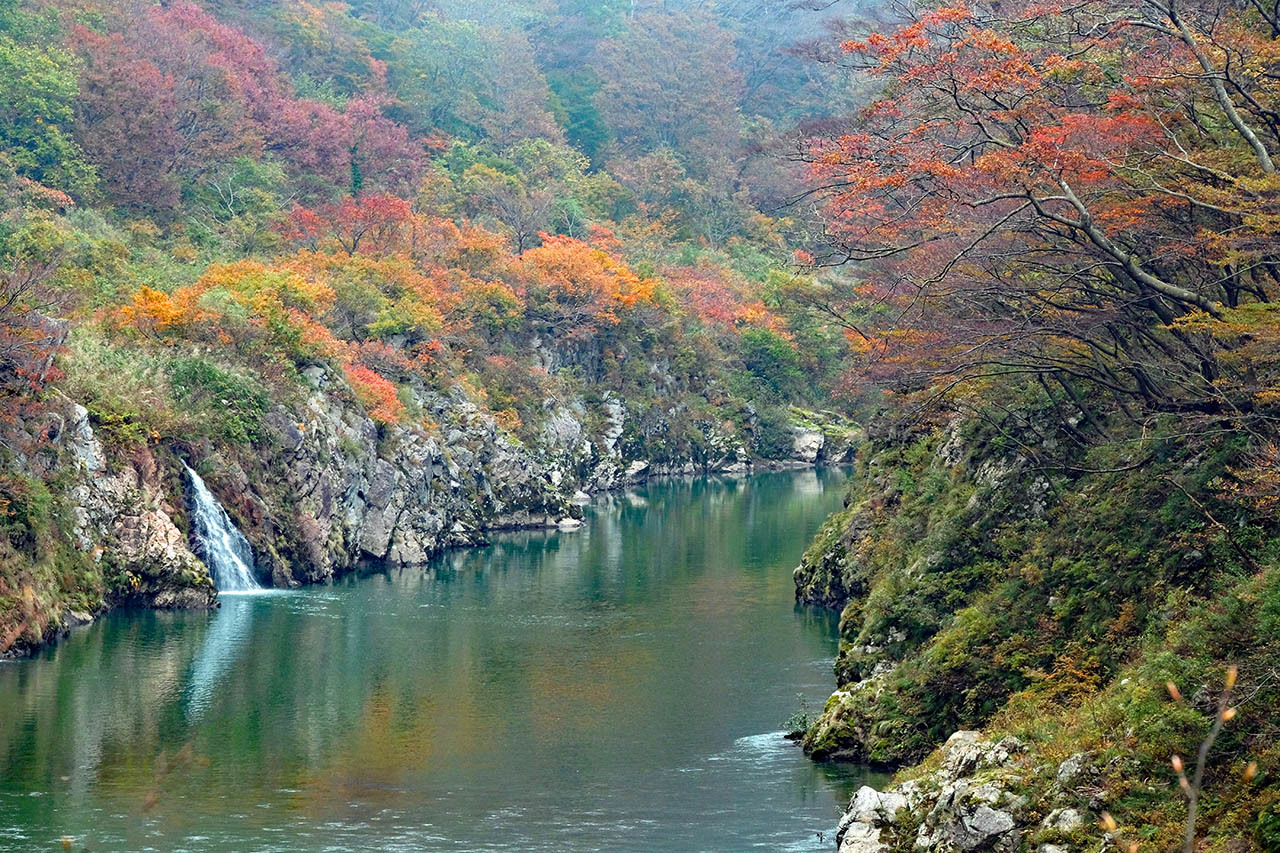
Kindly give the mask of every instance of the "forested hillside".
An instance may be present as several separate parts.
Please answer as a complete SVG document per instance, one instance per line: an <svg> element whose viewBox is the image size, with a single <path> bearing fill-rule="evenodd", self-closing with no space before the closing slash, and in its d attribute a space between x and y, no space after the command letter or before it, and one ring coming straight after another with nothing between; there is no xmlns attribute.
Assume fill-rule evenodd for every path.
<svg viewBox="0 0 1280 853"><path fill-rule="evenodd" d="M841 827L842 850L1278 850L1275 620L1280 594L1276 544L1277 302L1280 285L1276 238L1280 20L1263 4L1102 1L1064 7L1031 3L898 8L890 24L869 27L843 43L846 66L880 85L872 103L835 132L812 134L801 153L824 205L832 241L824 259L856 268L856 285L814 291L865 356L856 380L889 393L889 411L863 448L851 501L817 540L796 576L800 600L843 608L837 691L803 739L810 753L913 768L890 793L860 793Z"/></svg>
<svg viewBox="0 0 1280 853"><path fill-rule="evenodd" d="M841 851L1280 850L1279 703L1280 295L1280 13L1260 0L942 3L371 0L348 3L0 0L0 654L29 650L113 605L211 607L217 593L192 544L191 484L201 475L246 536L264 586L326 582L366 564L412 565L507 526L575 527L587 495L650 477L856 460L852 492L795 572L799 601L842 611L836 694L795 732L811 756L901 770L893 790L861 790L838 830Z"/></svg>
<svg viewBox="0 0 1280 853"><path fill-rule="evenodd" d="M842 450L851 425L830 411L846 340L783 296L801 280L793 252L811 226L781 206L801 189L802 168L779 155L781 139L800 117L847 110L856 94L848 77L789 48L824 34L824 15L783 4L431 3L4 3L0 5L0 217L3 501L0 543L0 649L26 645L113 602L173 604L211 601L202 568L186 551L182 463L200 470L251 538L263 572L277 585L328 578L363 559L424 560L442 545L481 541L485 527L572 519L574 494L662 471L744 470L757 458L807 461Z"/></svg>

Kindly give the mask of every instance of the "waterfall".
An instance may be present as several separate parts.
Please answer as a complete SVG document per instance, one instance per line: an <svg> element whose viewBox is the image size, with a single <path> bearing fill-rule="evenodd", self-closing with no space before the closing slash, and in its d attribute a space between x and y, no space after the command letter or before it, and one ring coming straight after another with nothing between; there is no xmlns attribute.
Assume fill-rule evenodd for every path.
<svg viewBox="0 0 1280 853"><path fill-rule="evenodd" d="M198 553L211 571L216 588L222 593L261 590L253 571L254 561L248 541L232 522L226 511L211 494L201 477L189 467L185 466L190 485L189 502L191 508L192 526Z"/></svg>

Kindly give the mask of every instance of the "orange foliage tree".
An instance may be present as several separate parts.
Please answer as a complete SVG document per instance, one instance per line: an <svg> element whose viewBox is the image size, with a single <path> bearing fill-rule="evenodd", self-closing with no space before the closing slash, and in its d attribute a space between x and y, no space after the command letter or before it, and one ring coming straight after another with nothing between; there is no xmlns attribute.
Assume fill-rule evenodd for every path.
<svg viewBox="0 0 1280 853"><path fill-rule="evenodd" d="M1269 302L1280 279L1275 237L1280 215L1280 186L1271 154L1280 146L1277 32L1261 7L1231 0L1131 4L1101 0L1060 8L1023 0L987 12L958 3L929 10L900 9L904 26L843 44L849 64L883 80L883 93L841 134L812 138L804 156L825 211L833 251L819 263L856 263L860 284L833 295L826 304L868 353L867 376L905 388L998 372L1022 372L1069 387L1079 381L1156 407L1222 409L1249 403L1223 397L1221 349L1213 321L1194 332L1175 323L1189 314L1215 318L1245 302Z"/></svg>
<svg viewBox="0 0 1280 853"><path fill-rule="evenodd" d="M667 286L681 307L698 319L705 328L721 332L736 332L746 327L755 326L785 337L787 332L785 320L767 307L757 293L758 287L736 275L732 270L705 264L695 267L684 267L663 271Z"/></svg>
<svg viewBox="0 0 1280 853"><path fill-rule="evenodd" d="M298 205L283 225L283 237L315 249L326 241L332 241L343 251L354 254L363 250L367 253L380 254L411 248L415 231L416 220L409 202L389 194L367 194L357 197L349 197L336 204L326 205L314 210Z"/></svg>
<svg viewBox="0 0 1280 853"><path fill-rule="evenodd" d="M641 278L616 256L605 250L571 237L542 234L543 244L520 255L521 281L529 318L554 334L561 334L571 338L590 338L605 328L618 325L622 312L652 301L656 286L655 279Z"/></svg>

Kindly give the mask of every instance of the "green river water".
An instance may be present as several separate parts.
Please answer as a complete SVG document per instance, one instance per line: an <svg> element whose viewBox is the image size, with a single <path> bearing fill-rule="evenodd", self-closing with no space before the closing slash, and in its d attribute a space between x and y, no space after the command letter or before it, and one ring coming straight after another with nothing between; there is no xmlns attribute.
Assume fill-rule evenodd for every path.
<svg viewBox="0 0 1280 853"><path fill-rule="evenodd" d="M0 662L0 850L74 850L243 851L831 851L839 807L870 776L859 768L812 764L778 733L802 693L816 710L830 689L836 630L834 615L794 607L791 571L823 519L842 501L842 473L805 471L731 480L672 481L598 499L581 531L502 534L491 548L451 552L428 570L397 570L296 592L227 596L216 613L114 613L31 660Z"/></svg>

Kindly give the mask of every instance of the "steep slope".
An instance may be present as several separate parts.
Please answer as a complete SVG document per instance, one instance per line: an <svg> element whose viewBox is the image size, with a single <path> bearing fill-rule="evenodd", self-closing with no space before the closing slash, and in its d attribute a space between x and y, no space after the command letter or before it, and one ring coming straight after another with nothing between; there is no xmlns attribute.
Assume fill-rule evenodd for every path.
<svg viewBox="0 0 1280 853"><path fill-rule="evenodd" d="M1033 849L1043 843L1083 850L1104 838L1104 812L1120 823L1114 839L1166 849L1180 840L1186 802L1168 762L1177 753L1190 765L1216 714L1229 663L1240 667L1231 703L1240 709L1209 754L1200 821L1209 849L1273 849L1276 792L1267 768L1276 755L1278 733L1267 710L1276 703L1274 622L1280 573L1276 566L1274 519L1262 504L1243 496L1235 472L1246 463L1247 438L1213 423L1190 424L1170 416L1135 426L1120 418L1088 426L1079 416L1066 421L1034 394L1005 387L1001 406L982 405L876 433L861 453L848 507L830 520L795 573L799 601L842 609L836 691L803 740L810 755L904 768L892 796L860 793L842 826L843 851ZM1255 780L1241 776L1250 759L1265 768ZM1166 682L1179 686L1182 702L1166 690Z"/></svg>

